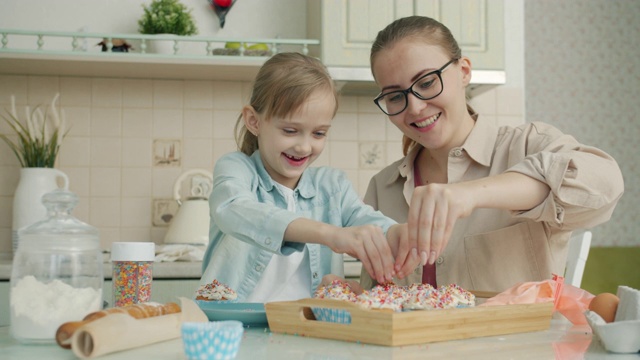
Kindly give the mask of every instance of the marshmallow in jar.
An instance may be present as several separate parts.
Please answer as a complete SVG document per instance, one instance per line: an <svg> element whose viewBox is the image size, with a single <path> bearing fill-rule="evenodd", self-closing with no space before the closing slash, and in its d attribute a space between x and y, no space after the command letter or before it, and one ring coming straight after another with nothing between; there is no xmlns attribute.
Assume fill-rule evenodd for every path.
<svg viewBox="0 0 640 360"><path fill-rule="evenodd" d="M116 242L112 244L111 253L111 257L113 273L112 278L113 290L113 307L119 307L151 301L152 271L153 262L155 257L155 244L151 242Z"/></svg>

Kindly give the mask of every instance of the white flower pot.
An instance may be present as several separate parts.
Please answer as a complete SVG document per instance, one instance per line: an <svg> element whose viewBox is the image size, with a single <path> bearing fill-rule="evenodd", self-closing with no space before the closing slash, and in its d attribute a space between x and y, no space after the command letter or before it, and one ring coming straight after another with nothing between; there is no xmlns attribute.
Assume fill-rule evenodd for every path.
<svg viewBox="0 0 640 360"><path fill-rule="evenodd" d="M170 55L177 54L178 50L174 48L175 42L174 40L150 40L148 44L148 52L151 53ZM170 35L168 34L160 34L163 35Z"/></svg>

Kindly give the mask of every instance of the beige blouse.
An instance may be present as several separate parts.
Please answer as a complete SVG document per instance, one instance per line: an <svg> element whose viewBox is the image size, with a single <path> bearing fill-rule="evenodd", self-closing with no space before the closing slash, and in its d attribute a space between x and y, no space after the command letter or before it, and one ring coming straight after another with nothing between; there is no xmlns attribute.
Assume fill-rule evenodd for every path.
<svg viewBox="0 0 640 360"><path fill-rule="evenodd" d="M448 181L453 183L486 177L510 171L524 174L548 184L551 190L547 199L536 207L527 211L517 212L495 209L476 209L470 216L457 221L447 247L436 261L436 276L438 285L455 283L469 290L502 291L520 282L548 279L554 274L563 275L565 266L569 238L573 230L593 227L608 221L624 189L622 174L616 161L602 150L578 143L576 139L547 124L538 122L527 123L517 127L498 127L490 121L476 116L476 124L463 145L452 149L449 154ZM411 195L414 189L413 162L419 151L418 145L404 158L386 167L371 179L364 201L400 223L406 222ZM422 270L420 266L413 274L401 280L394 279L397 284L405 285L422 281ZM365 289L377 284L363 269L361 282Z"/></svg>

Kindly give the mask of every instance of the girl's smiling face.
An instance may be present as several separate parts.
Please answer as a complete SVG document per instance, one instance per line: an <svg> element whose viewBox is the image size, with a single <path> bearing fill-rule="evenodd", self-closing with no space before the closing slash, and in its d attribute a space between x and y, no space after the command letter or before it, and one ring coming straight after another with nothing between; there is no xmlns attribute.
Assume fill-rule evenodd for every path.
<svg viewBox="0 0 640 360"><path fill-rule="evenodd" d="M442 149L447 150L463 143L470 130L469 123L470 118L466 108L465 88L470 80L471 69L469 60L463 57L444 68L441 74L443 90L437 97L429 100L421 100L411 93L407 95L407 106L404 111L396 115L389 116L390 120L408 137L428 149L435 150ZM395 90L404 90L411 86L417 79L429 72L437 70L451 60L439 46L425 44L423 40L413 37L409 37L399 41L388 48L380 51L376 56L373 66L376 81L383 93Z"/></svg>
<svg viewBox="0 0 640 360"><path fill-rule="evenodd" d="M296 186L304 170L310 166L320 155L325 147L326 139L334 114L335 105L335 98L329 90L317 89L307 100L298 111L285 118L273 118L269 120L263 119L259 114L255 114L253 124L250 117L246 127L258 137L258 146L265 168L273 180L292 189Z"/></svg>

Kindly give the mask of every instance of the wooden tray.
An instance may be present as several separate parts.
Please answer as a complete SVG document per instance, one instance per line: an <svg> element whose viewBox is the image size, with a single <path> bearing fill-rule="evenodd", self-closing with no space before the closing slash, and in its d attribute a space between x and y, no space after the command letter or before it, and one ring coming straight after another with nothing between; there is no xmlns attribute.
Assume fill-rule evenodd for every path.
<svg viewBox="0 0 640 360"><path fill-rule="evenodd" d="M390 346L411 345L442 341L545 330L549 329L553 310L553 302L534 304L508 305L425 311L421 310L402 312L392 312L362 309L357 305L345 301L318 299L304 299L296 301L275 302L264 304L271 332ZM351 315L351 324L341 324L316 320L310 307L348 310Z"/></svg>

